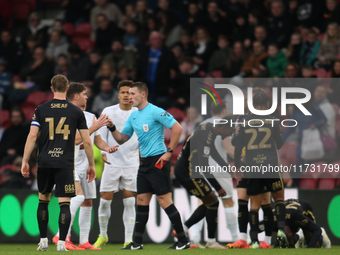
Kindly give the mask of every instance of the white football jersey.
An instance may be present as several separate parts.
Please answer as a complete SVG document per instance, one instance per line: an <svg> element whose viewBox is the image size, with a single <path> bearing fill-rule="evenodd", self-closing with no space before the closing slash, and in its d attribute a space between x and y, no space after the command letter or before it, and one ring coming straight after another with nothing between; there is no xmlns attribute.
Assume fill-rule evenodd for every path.
<svg viewBox="0 0 340 255"><path fill-rule="evenodd" d="M100 131L102 139L110 146L119 145L118 150L114 153L109 153L105 152L108 160L112 166L117 167L130 167L139 166L139 145L137 136L135 131L132 136L128 141L121 145L117 143L110 132L107 127L101 127ZM107 107L103 110L102 114L106 114L112 120L115 125L117 130L121 132L123 130L125 122L126 122L133 111L137 111L139 109L135 107L127 111L120 108L119 104Z"/></svg>
<svg viewBox="0 0 340 255"><path fill-rule="evenodd" d="M87 170L89 165L85 150L84 149L80 150L79 149L80 145L75 145L76 149L75 151L79 150L78 154L75 155L75 171L78 173L86 173ZM84 113L86 120L87 127L89 128L92 126L93 122L93 118L95 115L89 112L85 111L84 112ZM100 135L99 129L90 135L90 138L93 145L94 142L94 137Z"/></svg>

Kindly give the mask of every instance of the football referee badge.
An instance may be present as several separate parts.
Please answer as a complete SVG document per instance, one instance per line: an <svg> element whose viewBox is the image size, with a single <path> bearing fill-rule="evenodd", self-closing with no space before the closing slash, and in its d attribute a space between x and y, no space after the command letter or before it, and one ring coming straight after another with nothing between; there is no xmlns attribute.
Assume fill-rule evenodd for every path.
<svg viewBox="0 0 340 255"><path fill-rule="evenodd" d="M148 132L149 130L149 128L148 124L143 124L143 128L144 132Z"/></svg>
<svg viewBox="0 0 340 255"><path fill-rule="evenodd" d="M210 153L210 147L206 146L204 146L204 151L203 151L205 155L209 155Z"/></svg>

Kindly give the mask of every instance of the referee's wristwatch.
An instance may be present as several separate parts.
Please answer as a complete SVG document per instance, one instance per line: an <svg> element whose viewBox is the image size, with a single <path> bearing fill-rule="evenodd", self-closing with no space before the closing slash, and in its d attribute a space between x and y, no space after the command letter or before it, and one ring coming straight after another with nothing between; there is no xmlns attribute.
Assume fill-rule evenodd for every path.
<svg viewBox="0 0 340 255"><path fill-rule="evenodd" d="M171 148L167 148L167 152L173 153L173 150Z"/></svg>

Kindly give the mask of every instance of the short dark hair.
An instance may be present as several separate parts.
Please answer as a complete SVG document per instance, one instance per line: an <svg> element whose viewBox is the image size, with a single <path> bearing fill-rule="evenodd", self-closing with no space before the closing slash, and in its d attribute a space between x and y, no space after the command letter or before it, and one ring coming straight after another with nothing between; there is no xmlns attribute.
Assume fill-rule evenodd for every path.
<svg viewBox="0 0 340 255"><path fill-rule="evenodd" d="M51 80L51 84L53 88L54 92L61 92L61 93L65 92L69 82L66 76L59 74L57 75L55 75Z"/></svg>
<svg viewBox="0 0 340 255"><path fill-rule="evenodd" d="M255 93L253 97L253 103L254 107L259 106L268 106L266 105L270 102L270 98L269 96L266 92L262 91L259 91Z"/></svg>
<svg viewBox="0 0 340 255"><path fill-rule="evenodd" d="M129 87L134 88L132 87L137 87L140 93L143 92L147 93L146 94L146 98L147 97L149 92L148 93L148 88L146 84L142 82L135 82Z"/></svg>
<svg viewBox="0 0 340 255"><path fill-rule="evenodd" d="M68 89L66 97L67 97L67 100L71 101L73 100L75 95L78 94L78 95L87 89L86 88L83 84L77 82L73 82L69 84L69 89Z"/></svg>
<svg viewBox="0 0 340 255"><path fill-rule="evenodd" d="M227 108L226 102L223 100L221 100L222 104L222 105L219 103L218 102L215 106L215 102L212 102L211 106L210 108L213 115L217 115L221 114L223 110Z"/></svg>
<svg viewBox="0 0 340 255"><path fill-rule="evenodd" d="M132 80L123 80L119 82L117 88L118 92L119 91L121 87L127 86L128 87L132 87L130 86L134 83L133 82Z"/></svg>

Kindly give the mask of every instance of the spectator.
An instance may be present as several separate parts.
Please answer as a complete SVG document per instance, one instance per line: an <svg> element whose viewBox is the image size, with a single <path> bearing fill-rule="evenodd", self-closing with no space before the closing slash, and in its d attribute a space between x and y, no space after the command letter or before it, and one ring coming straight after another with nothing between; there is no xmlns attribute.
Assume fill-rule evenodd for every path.
<svg viewBox="0 0 340 255"><path fill-rule="evenodd" d="M116 72L120 66L126 66L129 68L134 68L136 64L136 54L135 52L124 49L122 43L118 40L114 40L112 43L111 48L111 52L104 56L103 61L104 62L106 62L110 63L113 67Z"/></svg>
<svg viewBox="0 0 340 255"><path fill-rule="evenodd" d="M207 13L208 15L202 19L201 24L203 26L210 32L210 35L213 41L217 41L218 36L221 34L231 35L232 31L232 27L226 19L219 14L218 6L217 2L213 1L210 1L207 6Z"/></svg>
<svg viewBox="0 0 340 255"><path fill-rule="evenodd" d="M248 27L248 25L245 18L243 14L239 14L236 18L236 24L233 33L235 41L239 41L243 42L247 39L249 30Z"/></svg>
<svg viewBox="0 0 340 255"><path fill-rule="evenodd" d="M6 59L8 64L7 67L9 71L16 72L18 71L19 64L19 60L18 51L19 49L18 45L13 37L11 32L8 30L4 30L1 32L0 51L0 57L1 57Z"/></svg>
<svg viewBox="0 0 340 255"><path fill-rule="evenodd" d="M124 80L132 80L130 76L130 71L128 67L124 66L120 66L118 70L118 72L117 76L119 80L119 81Z"/></svg>
<svg viewBox="0 0 340 255"><path fill-rule="evenodd" d="M110 80L110 81L114 88L117 86L118 82L116 75L116 71L114 70L112 65L108 62L103 62L100 68L98 73L95 77L95 82L93 85L93 91L96 95L98 93L103 80Z"/></svg>
<svg viewBox="0 0 340 255"><path fill-rule="evenodd" d="M261 42L256 41L254 42L253 43L253 54L246 60L241 68L241 70L245 75L247 77L262 77L263 75L263 71L260 66L262 61L263 61L268 57L268 53L266 52L264 47Z"/></svg>
<svg viewBox="0 0 340 255"><path fill-rule="evenodd" d="M29 62L33 60L33 56L35 48L37 47L39 42L38 41L37 37L33 35L28 35L27 37L26 44L28 46L22 49L21 48L20 64L20 68L22 68L28 64Z"/></svg>
<svg viewBox="0 0 340 255"><path fill-rule="evenodd" d="M100 50L94 49L89 53L89 58L90 62L87 73L87 77L86 80L93 81L99 70L102 62L102 56Z"/></svg>
<svg viewBox="0 0 340 255"><path fill-rule="evenodd" d="M186 110L186 118L180 123L183 129L183 131L181 134L179 141L179 143L183 143L185 140L192 132L203 120L202 114L201 116L198 111L195 107L188 107Z"/></svg>
<svg viewBox="0 0 340 255"><path fill-rule="evenodd" d="M299 0L298 2L298 6L296 11L298 24L301 27L309 29L312 28L317 31L319 32L320 27L323 23L322 22L323 18L322 13L325 8L325 4L323 3L326 1L314 0Z"/></svg>
<svg viewBox="0 0 340 255"><path fill-rule="evenodd" d="M304 78L308 78L305 80L301 80L299 86L308 90L313 94L315 90L319 83L316 77L313 73L313 67L311 66L303 66L301 69L302 77Z"/></svg>
<svg viewBox="0 0 340 255"><path fill-rule="evenodd" d="M256 25L254 32L254 36L255 40L261 42L263 46L267 49L269 42L268 38L267 37L267 31L266 27L262 25L258 25L257 27Z"/></svg>
<svg viewBox="0 0 340 255"><path fill-rule="evenodd" d="M85 76L86 73L89 67L90 63L87 55L83 54L78 44L74 43L70 45L68 49L69 63L68 75L67 78L71 81L80 81L84 80Z"/></svg>
<svg viewBox="0 0 340 255"><path fill-rule="evenodd" d="M200 66L200 69L206 71L207 69L209 60L215 48L215 47L207 31L204 27L198 27L197 29L194 37L195 39L194 43L196 47L195 52L195 54L193 58L193 61Z"/></svg>
<svg viewBox="0 0 340 255"><path fill-rule="evenodd" d="M338 24L334 23L329 23L331 24L328 24L326 33L324 38L321 43L319 50L317 54L317 57L319 61L319 67L323 68L328 71L331 70L332 65L334 61L338 58L339 53L340 37L339 38Z"/></svg>
<svg viewBox="0 0 340 255"><path fill-rule="evenodd" d="M125 7L125 15L123 16L123 20L122 29L126 30L127 29L127 25L129 22L133 22L134 20L135 14L134 5L132 4L126 4ZM136 25L137 27L137 24Z"/></svg>
<svg viewBox="0 0 340 255"><path fill-rule="evenodd" d="M287 64L285 68L285 72L284 77L287 78L291 79L300 77L300 69L298 64L293 62L291 62Z"/></svg>
<svg viewBox="0 0 340 255"><path fill-rule="evenodd" d="M286 47L288 44L292 29L291 23L289 19L284 13L285 9L284 8L283 2L279 0L275 0L271 2L271 14L269 18L268 30L269 40L271 43L275 43L276 44L281 48Z"/></svg>
<svg viewBox="0 0 340 255"><path fill-rule="evenodd" d="M227 77L231 77L235 76L239 74L243 65L248 56L243 47L242 43L240 42L235 42L233 46L233 51L227 61L226 64L225 76Z"/></svg>
<svg viewBox="0 0 340 255"><path fill-rule="evenodd" d="M306 115L299 109L294 105L293 110L288 116L298 122L298 146L296 152L297 159L295 163L297 166L302 165L306 162L301 158L301 146L303 135L303 131L308 129L312 129L319 128L326 124L327 120L326 116L323 113L317 104L313 103L313 99L302 105L312 114L310 115ZM283 141L286 141L289 135L293 133L296 127L287 127L282 136ZM291 125L293 123L287 125Z"/></svg>
<svg viewBox="0 0 340 255"><path fill-rule="evenodd" d="M112 82L108 79L103 79L101 80L100 89L100 93L96 96L95 96L92 108L92 112L99 116L104 108L119 103L118 96L118 91L114 89L113 88Z"/></svg>
<svg viewBox="0 0 340 255"><path fill-rule="evenodd" d="M26 43L28 35L34 35L37 37L38 41L38 45L43 46L41 47L46 48L48 41L48 27L43 25L41 22L40 17L37 13L33 12L35 13L31 13L28 19L28 24L26 28L23 31L21 35L21 43L22 47L27 47Z"/></svg>
<svg viewBox="0 0 340 255"><path fill-rule="evenodd" d="M191 57L194 56L195 52L195 47L192 41L190 36L187 31L183 30L182 29L180 42L177 43L178 46L180 46L183 54L185 56Z"/></svg>
<svg viewBox="0 0 340 255"><path fill-rule="evenodd" d="M109 20L110 21L114 22L120 28L123 24L123 15L117 5L109 2L108 0L95 0L96 6L91 10L90 23L91 21L92 30L95 31L97 30L97 18L99 14L104 14ZM94 36L93 39L95 39Z"/></svg>
<svg viewBox="0 0 340 255"><path fill-rule="evenodd" d="M144 82L148 85L149 93L148 101L154 103L158 106L163 108L167 108L169 101L168 94L169 96L169 90L172 86L172 82L171 73L176 73L178 69L178 64L176 59L173 53L165 47L163 46L162 37L159 32L152 32L150 36L149 41L150 46L145 49L141 51L141 55L139 61L137 71L137 79Z"/></svg>
<svg viewBox="0 0 340 255"><path fill-rule="evenodd" d="M126 30L125 34L123 38L123 43L125 47L126 50L131 50L137 52L140 47L140 40L139 35L137 32L137 25L135 22L131 21L129 22L128 22L126 26Z"/></svg>
<svg viewBox="0 0 340 255"><path fill-rule="evenodd" d="M140 27L144 28L147 27L148 19L152 15L152 11L148 9L147 1L145 0L138 0L136 3L134 21L138 23Z"/></svg>
<svg viewBox="0 0 340 255"><path fill-rule="evenodd" d="M2 109L4 100L5 100L8 95L9 90L12 82L11 80L12 78L12 74L11 72L7 70L7 60L4 58L0 58L0 110Z"/></svg>
<svg viewBox="0 0 340 255"><path fill-rule="evenodd" d="M314 30L310 29L308 30L307 39L302 44L300 55L300 60L299 62L300 66L309 65L313 66L317 58L317 54L321 43L320 42L317 38L317 36Z"/></svg>
<svg viewBox="0 0 340 255"><path fill-rule="evenodd" d="M327 91L325 87L321 85L319 85L315 89L313 94L315 103L317 104L327 119L327 122L325 126L321 129L322 133L322 134L326 135L328 134L334 138L336 138L336 114L332 105L329 101L327 97Z"/></svg>
<svg viewBox="0 0 340 255"><path fill-rule="evenodd" d="M147 19L146 24L147 25L143 26L140 34L141 44L141 48L149 46L147 44L151 33L154 31L159 31L158 26L156 18L150 15Z"/></svg>
<svg viewBox="0 0 340 255"><path fill-rule="evenodd" d="M50 37L50 41L48 44L46 51L46 55L51 61L53 60L57 60L58 56L61 54L67 54L68 48L68 43L65 37L61 37L61 35L59 31L55 30L51 33Z"/></svg>
<svg viewBox="0 0 340 255"><path fill-rule="evenodd" d="M163 13L168 12L170 12L177 17L180 23L183 23L183 16L180 10L180 8L174 8L170 6L170 4L169 0L158 0L158 6L157 4L158 9L156 15L157 19L159 20L163 19L162 18ZM172 2L174 6L175 2L180 2L178 1L172 1Z"/></svg>
<svg viewBox="0 0 340 255"><path fill-rule="evenodd" d="M291 36L290 43L289 43L287 52L286 56L288 60L288 61L298 63L300 62L300 56L302 45L302 39L301 34L297 33L293 33Z"/></svg>
<svg viewBox="0 0 340 255"><path fill-rule="evenodd" d="M325 32L327 28L328 24L335 22L336 23L339 25L340 23L340 7L337 1L335 0L326 0L326 8L323 15L323 25L321 28L321 33Z"/></svg>
<svg viewBox="0 0 340 255"><path fill-rule="evenodd" d="M267 68L269 72L269 76L272 77L283 77L287 63L287 60L283 52L279 50L277 45L275 44L270 44L268 47L268 57L266 63Z"/></svg>
<svg viewBox="0 0 340 255"><path fill-rule="evenodd" d="M183 53L181 47L177 44L173 46L171 50L172 51L174 55L177 60L178 64L182 59L183 57Z"/></svg>
<svg viewBox="0 0 340 255"><path fill-rule="evenodd" d="M13 170L9 169L6 169L4 175L2 175L10 178L5 178L5 182L3 182L0 186L0 188L7 189L29 189L32 184L32 177L31 177L27 179L23 178L21 172L21 167L22 157L18 157L14 160L13 165Z"/></svg>
<svg viewBox="0 0 340 255"><path fill-rule="evenodd" d="M73 24L76 26L84 22L88 22L89 20L92 0L65 0L67 1L62 1L62 6L64 7L65 11L65 18L64 16L65 21Z"/></svg>
<svg viewBox="0 0 340 255"><path fill-rule="evenodd" d="M54 66L53 62L50 62L46 57L44 49L42 47L38 47L34 50L33 59L33 60L28 63L21 71L20 74L20 78L24 81L31 81L35 83L38 87L41 90L46 91L50 91L50 81L53 76L54 70Z"/></svg>
<svg viewBox="0 0 340 255"><path fill-rule="evenodd" d="M26 138L29 132L30 126L28 122L27 123L23 112L18 108L13 108L10 112L10 118L12 125L5 130L0 143L0 165L11 164L16 157L23 155Z"/></svg>
<svg viewBox="0 0 340 255"><path fill-rule="evenodd" d="M208 70L209 71L220 70L220 71L224 70L226 62L230 55L231 55L232 51L231 47L229 47L229 41L226 35L220 35L217 42L219 49L215 50L212 55L209 61Z"/></svg>
<svg viewBox="0 0 340 255"><path fill-rule="evenodd" d="M67 57L68 56L64 54L60 54L57 59L54 71L55 76L57 74L61 74L63 75L68 76L69 65L69 61Z"/></svg>
<svg viewBox="0 0 340 255"><path fill-rule="evenodd" d="M197 26L201 23L200 18L201 16L202 18L202 13L199 9L197 3L194 2L190 2L188 5L188 17L187 19L185 28L190 35L193 35L195 31Z"/></svg>
<svg viewBox="0 0 340 255"><path fill-rule="evenodd" d="M58 31L60 34L62 40L66 41L71 42L71 38L64 32L64 22L62 20L58 19L56 19L53 24L50 28L49 30L49 34L50 34L54 31Z"/></svg>
<svg viewBox="0 0 340 255"><path fill-rule="evenodd" d="M162 18L162 22L163 26L160 30L159 32L164 36L164 44L167 48L171 48L174 44L180 41L181 34L182 28L178 21L177 17L171 12L168 11L163 13Z"/></svg>
<svg viewBox="0 0 340 255"><path fill-rule="evenodd" d="M248 26L247 37L244 42L244 45L245 49L249 49L252 45L252 43L255 39L254 37L255 31L255 27L259 25L261 22L261 15L260 11L255 9L256 10L251 10L248 15Z"/></svg>
<svg viewBox="0 0 340 255"><path fill-rule="evenodd" d="M104 55L109 53L111 44L114 39L120 39L122 35L122 31L112 22L109 21L108 17L104 14L99 14L97 17L97 28L95 32L96 38L95 47L101 50Z"/></svg>
<svg viewBox="0 0 340 255"><path fill-rule="evenodd" d="M330 99L331 103L334 103L340 106L340 102L339 98L340 92L340 88L339 83L340 79L340 60L336 60L333 65L333 67L331 73L331 81L330 90L329 88Z"/></svg>

